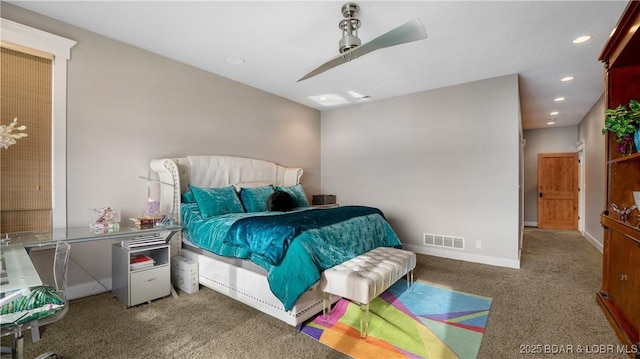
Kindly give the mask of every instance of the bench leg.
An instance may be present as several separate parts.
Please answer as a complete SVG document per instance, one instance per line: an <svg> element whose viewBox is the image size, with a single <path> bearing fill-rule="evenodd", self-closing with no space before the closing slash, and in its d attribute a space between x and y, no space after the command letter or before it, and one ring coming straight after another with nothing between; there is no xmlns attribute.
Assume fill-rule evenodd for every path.
<svg viewBox="0 0 640 359"><path fill-rule="evenodd" d="M361 338L365 338L368 336L369 328L369 312L370 307L369 303L365 304L360 304L360 308L365 312L364 314L364 318L362 319L361 320L360 324Z"/></svg>
<svg viewBox="0 0 640 359"><path fill-rule="evenodd" d="M413 270L409 270L411 271L407 272L407 288L409 291L412 287L414 282L414 279Z"/></svg>
<svg viewBox="0 0 640 359"><path fill-rule="evenodd" d="M325 323L327 323L329 318L330 306L330 302L331 296L330 298L331 293L323 292L323 319Z"/></svg>

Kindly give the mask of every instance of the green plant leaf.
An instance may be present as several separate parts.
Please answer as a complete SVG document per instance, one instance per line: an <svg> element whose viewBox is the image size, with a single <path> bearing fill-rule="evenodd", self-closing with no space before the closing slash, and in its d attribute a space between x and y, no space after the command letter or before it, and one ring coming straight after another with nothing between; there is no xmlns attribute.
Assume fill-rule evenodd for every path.
<svg viewBox="0 0 640 359"><path fill-rule="evenodd" d="M620 105L614 109L605 109L605 125L602 131L603 135L609 132L615 134L617 143L623 142L624 137L630 136L640 128L640 102L632 99L629 104L629 108L623 105Z"/></svg>

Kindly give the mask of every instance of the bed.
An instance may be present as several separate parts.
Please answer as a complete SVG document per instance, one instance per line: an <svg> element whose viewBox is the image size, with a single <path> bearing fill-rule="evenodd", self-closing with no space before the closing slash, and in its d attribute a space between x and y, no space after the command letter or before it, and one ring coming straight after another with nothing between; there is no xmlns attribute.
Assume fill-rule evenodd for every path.
<svg viewBox="0 0 640 359"><path fill-rule="evenodd" d="M317 209L309 206L300 182L303 172L302 168L288 168L269 161L240 157L208 155L152 160L150 165L160 181L160 208L183 226L181 244L171 246L178 249L181 256L198 262L200 284L230 297L296 327L322 310L322 293L318 288L319 275L324 270L379 246L402 247L399 240L378 209L359 206L345 206L329 209ZM295 209L285 212L267 211L265 199L272 189L287 192L295 203ZM239 208L234 195L240 204Z"/></svg>

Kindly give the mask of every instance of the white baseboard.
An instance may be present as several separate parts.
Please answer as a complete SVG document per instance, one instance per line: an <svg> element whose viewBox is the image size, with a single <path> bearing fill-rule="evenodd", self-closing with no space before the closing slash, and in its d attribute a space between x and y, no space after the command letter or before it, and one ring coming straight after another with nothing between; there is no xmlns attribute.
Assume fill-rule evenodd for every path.
<svg viewBox="0 0 640 359"><path fill-rule="evenodd" d="M537 220L536 222L530 222L524 221L523 223L525 227L538 227L538 224Z"/></svg>
<svg viewBox="0 0 640 359"><path fill-rule="evenodd" d="M445 258L460 260L477 263L509 268L520 269L520 259L516 259L513 260L501 258L485 256L458 251L444 249L427 247L417 245L403 244L403 247L416 253Z"/></svg>
<svg viewBox="0 0 640 359"><path fill-rule="evenodd" d="M603 244L601 243L594 237L590 234L588 232L584 231L582 234L587 240L590 244L591 244L601 253L603 253Z"/></svg>

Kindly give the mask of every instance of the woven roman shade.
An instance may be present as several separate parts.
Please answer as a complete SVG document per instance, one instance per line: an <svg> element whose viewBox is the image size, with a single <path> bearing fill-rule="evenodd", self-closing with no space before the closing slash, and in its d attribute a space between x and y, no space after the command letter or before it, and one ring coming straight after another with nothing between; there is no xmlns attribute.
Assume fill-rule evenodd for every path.
<svg viewBox="0 0 640 359"><path fill-rule="evenodd" d="M52 60L1 47L0 100L1 109L0 124L8 125L14 118L18 117L18 125L25 125L28 136L20 139L7 149L0 148L0 233L24 231L49 231L52 227L52 186L51 179L52 153L52 64Z"/></svg>

